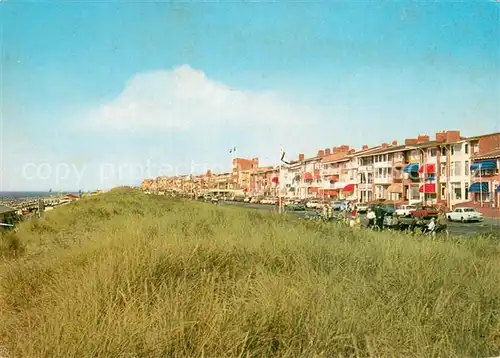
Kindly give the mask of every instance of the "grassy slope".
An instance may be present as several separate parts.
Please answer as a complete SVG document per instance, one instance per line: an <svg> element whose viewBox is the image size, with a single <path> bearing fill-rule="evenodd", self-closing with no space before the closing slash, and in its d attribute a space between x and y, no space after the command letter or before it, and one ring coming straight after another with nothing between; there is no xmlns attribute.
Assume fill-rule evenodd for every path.
<svg viewBox="0 0 500 358"><path fill-rule="evenodd" d="M16 236L3 238L3 253L9 255L0 261L0 343L15 357L164 356L171 353L177 356L239 356L298 356L487 356L500 351L500 246L484 239L440 242L394 235L361 232L315 224L307 225L269 214L230 208L220 208L200 203L177 202L132 192L116 192L85 200L50 213L45 219L23 225Z"/></svg>

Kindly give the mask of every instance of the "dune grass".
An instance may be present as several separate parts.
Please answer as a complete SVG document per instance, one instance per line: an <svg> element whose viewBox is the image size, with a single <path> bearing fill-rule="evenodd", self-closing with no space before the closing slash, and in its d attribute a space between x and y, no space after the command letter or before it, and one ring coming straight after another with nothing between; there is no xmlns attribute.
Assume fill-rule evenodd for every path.
<svg viewBox="0 0 500 358"><path fill-rule="evenodd" d="M106 357L223 356L382 357L443 357L464 356L484 357L500 354L500 247L498 243L484 238L438 241L401 235L358 231L316 223L305 223L272 214L145 195L131 191L116 191L55 210L43 219L24 223L17 233L3 235L0 247L0 343L10 357Z"/></svg>

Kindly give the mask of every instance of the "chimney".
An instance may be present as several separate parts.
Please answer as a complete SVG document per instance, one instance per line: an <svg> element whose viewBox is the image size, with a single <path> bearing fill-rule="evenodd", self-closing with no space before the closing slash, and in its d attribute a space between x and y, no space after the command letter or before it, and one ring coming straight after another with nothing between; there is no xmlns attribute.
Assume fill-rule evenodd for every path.
<svg viewBox="0 0 500 358"><path fill-rule="evenodd" d="M325 155L330 155L331 153L331 149L329 148L327 148L323 151L325 151Z"/></svg>
<svg viewBox="0 0 500 358"><path fill-rule="evenodd" d="M341 145L343 146L340 146L339 151L342 152L348 152L349 150L349 146L345 145Z"/></svg>
<svg viewBox="0 0 500 358"><path fill-rule="evenodd" d="M354 149L350 149L348 152L348 154L352 154L355 153L356 150Z"/></svg>
<svg viewBox="0 0 500 358"><path fill-rule="evenodd" d="M302 154L299 154L298 159L299 161L303 161L305 157L304 158L304 154L300 153Z"/></svg>
<svg viewBox="0 0 500 358"><path fill-rule="evenodd" d="M413 138L409 138L405 139L405 145L409 146L416 145L417 145L417 139Z"/></svg>
<svg viewBox="0 0 500 358"><path fill-rule="evenodd" d="M339 152L339 148L336 146L333 147L333 152L334 154Z"/></svg>
<svg viewBox="0 0 500 358"><path fill-rule="evenodd" d="M447 131L446 134L446 142L453 142L457 141L461 139L460 135L460 131L452 130L454 131Z"/></svg>
<svg viewBox="0 0 500 358"><path fill-rule="evenodd" d="M446 132L444 131L439 131L441 132L437 132L435 136L436 140L436 141L441 142L445 142L446 140Z"/></svg>
<svg viewBox="0 0 500 358"><path fill-rule="evenodd" d="M367 150L368 148L368 144L367 146L366 144L362 146L362 150Z"/></svg>
<svg viewBox="0 0 500 358"><path fill-rule="evenodd" d="M382 149L387 149L389 145L387 144L389 143L382 143L381 146Z"/></svg>
<svg viewBox="0 0 500 358"><path fill-rule="evenodd" d="M397 140L393 140L392 143L393 146L397 146L398 145L398 141Z"/></svg>
<svg viewBox="0 0 500 358"><path fill-rule="evenodd" d="M318 153L317 157L318 156L319 157L323 157L325 154L324 150L319 150Z"/></svg>
<svg viewBox="0 0 500 358"><path fill-rule="evenodd" d="M259 165L259 158L257 157L252 159L252 164L251 169L257 169Z"/></svg>
<svg viewBox="0 0 500 358"><path fill-rule="evenodd" d="M430 139L428 135L418 135L417 140L417 144L429 142L429 138Z"/></svg>

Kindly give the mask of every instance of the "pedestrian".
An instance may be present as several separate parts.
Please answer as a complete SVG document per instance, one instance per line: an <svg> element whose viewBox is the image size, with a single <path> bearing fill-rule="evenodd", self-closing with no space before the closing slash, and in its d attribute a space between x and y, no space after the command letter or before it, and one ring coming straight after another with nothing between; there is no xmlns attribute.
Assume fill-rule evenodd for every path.
<svg viewBox="0 0 500 358"><path fill-rule="evenodd" d="M368 208L367 214L368 224L368 228L373 227L375 225L376 215L374 211L370 208Z"/></svg>
<svg viewBox="0 0 500 358"><path fill-rule="evenodd" d="M322 211L323 217L326 221L328 218L328 209L326 204L323 204L322 209L323 209Z"/></svg>

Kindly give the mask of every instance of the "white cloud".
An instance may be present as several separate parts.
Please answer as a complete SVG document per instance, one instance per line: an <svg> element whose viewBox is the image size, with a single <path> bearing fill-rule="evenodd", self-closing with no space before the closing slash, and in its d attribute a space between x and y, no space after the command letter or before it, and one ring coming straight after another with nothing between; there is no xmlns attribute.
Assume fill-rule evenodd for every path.
<svg viewBox="0 0 500 358"><path fill-rule="evenodd" d="M203 125L241 122L245 123L287 125L316 121L322 117L311 109L285 99L276 92L258 92L233 89L226 85L207 78L202 71L194 69L186 64L171 71L160 71L138 74L128 81L120 95L112 101L92 110L88 121L93 129L108 130L170 130L174 129L187 130Z"/></svg>

